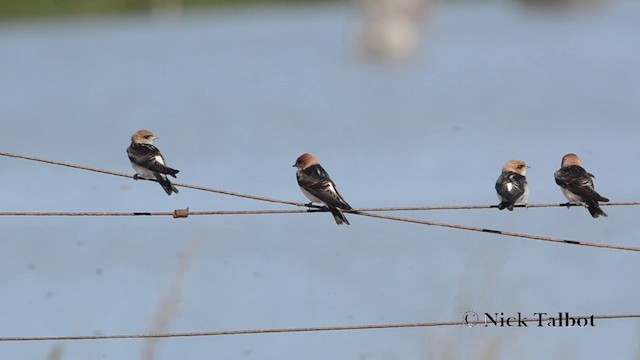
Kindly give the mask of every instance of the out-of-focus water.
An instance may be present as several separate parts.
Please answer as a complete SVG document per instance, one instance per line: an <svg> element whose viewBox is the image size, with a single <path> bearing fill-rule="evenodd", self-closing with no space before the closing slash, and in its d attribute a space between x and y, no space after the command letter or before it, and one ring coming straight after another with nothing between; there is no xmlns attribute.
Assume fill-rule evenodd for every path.
<svg viewBox="0 0 640 360"><path fill-rule="evenodd" d="M548 12L503 5L448 5L433 10L420 58L407 67L391 68L362 61L353 49L354 11L346 6L337 6L211 11L169 19L139 17L0 24L0 150L132 173L125 152L131 133L140 128L152 129L169 164L179 169L181 182L304 202L291 167L298 155L308 151L319 157L353 207L496 203L494 183L505 161L516 157L530 164L531 203L565 202L552 177L564 153L577 152L595 177L596 189L613 201L637 201L640 97L640 4L621 3L589 10ZM349 216L352 227L337 227L329 214L211 217L0 218L0 336L25 336L144 333L151 330L164 296L170 293L186 247L201 241L183 282L178 309L167 331L177 332L458 320L465 311L531 315L535 313L610 314L638 313L640 289L632 278L640 269L636 253L562 245ZM593 328L520 328L462 327L167 339L157 343L156 359L261 359L630 358L638 356L638 321L602 320ZM263 209L284 207L186 189L168 198L158 185L20 160L0 158L0 211L142 211ZM408 217L608 244L639 246L636 207L605 207L610 218L593 220L583 208L518 209L512 213L493 210L402 213ZM143 340L62 342L63 359L140 359ZM0 343L1 359L43 359L56 344L50 342Z"/></svg>

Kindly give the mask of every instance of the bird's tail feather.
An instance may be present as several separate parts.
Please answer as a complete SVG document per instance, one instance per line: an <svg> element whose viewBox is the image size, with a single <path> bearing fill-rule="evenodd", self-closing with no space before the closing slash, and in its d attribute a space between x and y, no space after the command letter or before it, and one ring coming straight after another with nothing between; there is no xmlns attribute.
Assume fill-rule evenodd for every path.
<svg viewBox="0 0 640 360"><path fill-rule="evenodd" d="M329 208L335 220L338 225L347 224L345 225L350 225L350 224L346 217L343 213L339 208L335 208L331 207L333 208Z"/></svg>
<svg viewBox="0 0 640 360"><path fill-rule="evenodd" d="M608 216L600 207L597 201L592 200L592 201L587 202L586 206L588 210L593 218L598 218L599 216L608 217Z"/></svg>
<svg viewBox="0 0 640 360"><path fill-rule="evenodd" d="M506 208L510 211L513 211L515 203L511 203L507 201L503 201L498 205L498 209L501 210L502 210Z"/></svg>
<svg viewBox="0 0 640 360"><path fill-rule="evenodd" d="M173 193L179 193L179 192L175 186L165 177L161 176L157 176L156 179L159 182L163 189L167 194L167 195L171 195Z"/></svg>

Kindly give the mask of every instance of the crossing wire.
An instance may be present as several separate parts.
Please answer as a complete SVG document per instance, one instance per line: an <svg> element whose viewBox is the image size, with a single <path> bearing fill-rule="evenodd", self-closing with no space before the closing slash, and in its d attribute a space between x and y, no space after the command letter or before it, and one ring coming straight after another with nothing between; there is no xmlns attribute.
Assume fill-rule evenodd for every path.
<svg viewBox="0 0 640 360"><path fill-rule="evenodd" d="M176 186L237 197L246 198L261 201L301 207L322 208L321 206L310 205L306 203L296 202L276 199L260 196L235 192L207 187L176 182L171 182ZM382 212L387 211L420 211L443 210L468 210L491 209L498 208L498 205L446 205L442 206L416 206L394 207L376 207L356 209L356 211ZM81 165L74 164L35 157L4 152L0 152L0 156L8 157L38 162L77 169L105 174L133 179L133 175ZM517 208L537 208L560 207L567 207L584 206L580 204L570 203L551 203L547 204L528 204L530 205L518 204L514 206ZM600 206L639 206L640 202L611 202L609 203L601 203ZM158 182L153 179L140 179L145 181Z"/></svg>
<svg viewBox="0 0 640 360"><path fill-rule="evenodd" d="M50 213L40 212L36 213L18 212L10 212L0 213L0 216L166 216L170 215L176 218L184 218L190 215L223 215L242 214L246 215L269 214L302 213L321 211L327 211L321 207L303 203L286 201L270 198L186 184L175 183L174 185L200 190L263 201L309 208L305 210L282 210L242 211L216 211L190 212L188 208L176 210L172 212L155 212L111 213L106 212L64 213ZM369 208L371 209L345 210L345 212L366 217L384 219L394 221L462 230L494 234L504 236L556 243L626 251L640 252L640 247L633 247L586 242L534 235L484 228L444 223L371 213L373 211L389 211L394 208ZM89 167L22 155L0 152L0 155L5 156L91 171L129 178L134 178L131 175ZM571 206L576 204L541 204L530 207ZM617 203L622 206L629 206L635 205L639 203ZM476 206L468 206L465 208L479 208ZM419 208L402 208L406 209L419 210ZM454 207L445 207L449 209Z"/></svg>

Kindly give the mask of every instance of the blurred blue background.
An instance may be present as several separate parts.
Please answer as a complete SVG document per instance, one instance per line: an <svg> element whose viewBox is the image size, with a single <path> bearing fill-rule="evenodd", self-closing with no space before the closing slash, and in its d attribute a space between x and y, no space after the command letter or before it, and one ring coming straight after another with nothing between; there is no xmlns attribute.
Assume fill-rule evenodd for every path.
<svg viewBox="0 0 640 360"><path fill-rule="evenodd" d="M180 182L303 202L291 164L305 151L317 156L353 207L473 204L498 204L493 185L507 159L522 159L530 165L531 203L565 202L552 177L564 153L579 153L599 192L613 201L637 201L640 95L640 3L628 2L542 7L502 2L428 4L418 10L422 14L378 31L402 29L377 48L376 17L357 3L214 8L156 14L13 21L0 22L0 86L1 151L37 156L134 174L124 151L136 129L148 128L161 138L156 142L170 165L180 170ZM350 216L351 226L337 227L328 213L318 214L172 218L168 217L92 218L0 218L0 336L31 336L179 332L459 320L465 311L514 313L567 312L577 315L639 313L640 290L632 276L640 271L636 253L561 245ZM597 320L594 328L518 328L450 327L166 339L153 343L141 340L0 343L0 358L7 359L564 359L639 358L638 320ZM265 209L286 207L185 189L168 198L157 184L0 157L0 211L141 211ZM606 207L609 218L593 220L583 208L407 212L401 216L608 244L638 246L637 220L640 210L634 207Z"/></svg>

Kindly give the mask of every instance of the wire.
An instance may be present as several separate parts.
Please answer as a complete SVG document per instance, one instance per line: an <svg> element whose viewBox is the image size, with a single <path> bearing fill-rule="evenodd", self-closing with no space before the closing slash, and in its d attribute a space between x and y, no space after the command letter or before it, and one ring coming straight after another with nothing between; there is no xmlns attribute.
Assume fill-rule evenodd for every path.
<svg viewBox="0 0 640 360"><path fill-rule="evenodd" d="M0 216L60 216L79 217L83 216L100 217L104 216L111 217L140 216L172 216L175 218L186 218L193 215L197 216L242 215L285 214L298 214L318 212L328 212L326 208L321 209L299 210L254 210L232 211L191 211L188 209L177 209L172 212L0 212ZM442 227L460 230L487 233L505 236L541 241L572 245L618 250L640 252L640 247L629 247L586 242L519 233L507 231L429 221L379 214L375 214L354 210L344 211L346 212L361 216L424 225Z"/></svg>
<svg viewBox="0 0 640 360"><path fill-rule="evenodd" d="M18 212L12 211L10 212L0 212L0 216L66 216L71 217L90 216L94 217L105 216L121 217L126 216L170 216L175 215L175 212ZM314 206L305 210L247 210L215 211L191 211L187 215L253 215L276 214L296 214L318 212L329 212L325 207L318 207ZM375 208L362 208L342 211L349 213L370 212L422 211L437 210L457 210L480 209L490 209L497 208L497 205L477 205L473 206L442 206L420 207L397 207ZM566 207L567 204L534 204L528 206L532 208ZM608 203L599 205L618 206L635 206L640 205L640 203L624 202L626 203ZM571 207L583 205L571 203Z"/></svg>
<svg viewBox="0 0 640 360"><path fill-rule="evenodd" d="M9 157L33 161L67 167L89 171L111 175L134 179L134 176L128 174L85 166L72 164L40 158L3 152L0 152L0 156L4 156ZM252 195L205 187L187 184L172 182L173 185L186 188L209 192L222 194L237 197L245 198L267 202L298 206L303 207L308 206L303 203L287 201ZM156 180L148 179L140 179L143 180L157 182Z"/></svg>
<svg viewBox="0 0 640 360"><path fill-rule="evenodd" d="M506 231L460 225L449 224L436 222L399 217L379 214L374 214L363 212L355 213L362 216L389 220L410 223L456 229L470 231L494 234L504 236L515 237L534 240L573 245L591 247L629 251L640 252L640 247L629 247L614 245L610 245L571 240L533 235Z"/></svg>
<svg viewBox="0 0 640 360"><path fill-rule="evenodd" d="M185 217L187 216L175 216L176 211L182 210L176 210L173 212L14 212L0 212L0 216L66 216L71 217L90 216L94 217L105 216L119 217L128 216L164 216ZM498 205L473 205L469 206L434 206L412 207L391 207L369 208L362 208L342 211L349 213L370 212L422 211L437 210L461 210L484 209L491 209L498 208ZM187 215L252 215L275 214L297 214L315 212L328 212L328 210L324 207L314 205L306 210L254 210L220 211L191 211ZM534 204L528 205L528 208L573 207L577 206L582 207L583 205L574 203L564 204L554 204ZM638 206L640 203L634 202L601 203L600 206ZM525 207L525 205L516 205L516 207ZM306 207L310 204L304 204Z"/></svg>
<svg viewBox="0 0 640 360"><path fill-rule="evenodd" d="M87 216L111 216L115 217L130 216L175 216L175 212L180 210L176 210L173 212L0 212L0 216L68 216L72 217ZM473 205L469 206L434 206L412 207L391 207L369 208L362 208L342 211L349 213L372 212L418 211L441 210L459 210L482 209L491 209L498 208L498 205ZM297 214L315 212L328 212L328 210L324 207L314 205L306 210L254 210L210 211L191 211L187 215L251 215L274 214ZM532 204L527 206L531 208L570 207L578 206L581 207L584 205L574 203L564 204L554 204ZM638 206L640 203L632 202L619 202L617 203L605 203L599 205L606 206ZM525 205L516 205L516 207L525 207ZM310 204L304 204L306 207Z"/></svg>
<svg viewBox="0 0 640 360"><path fill-rule="evenodd" d="M143 212L123 213L89 212L80 213L12 212L0 213L0 216L172 216L176 218L185 218L191 215L234 215L279 214L304 213L308 212L327 211L322 207L300 203L244 194L192 185L175 183L175 185L200 190L276 203L292 205L310 208L306 210L272 210L250 211L213 211L191 212L187 209L178 209L171 213L167 212ZM344 212L362 216L423 225L443 227L461 230L488 233L504 236L516 237L533 240L590 247L640 252L640 248L601 244L518 233L491 229L413 219L371 213L361 210L344 210ZM88 167L32 157L0 152L0 155L41 162L131 178L134 176L125 174ZM435 209L437 207L424 207L420 208L372 208L367 211L392 211L392 209L415 210ZM570 206L573 204L538 204L530 207ZM616 203L627 206L636 205L639 203ZM466 206L463 208L482 208L482 206ZM455 207L439 207L439 209L451 209ZM491 204L483 208L492 208Z"/></svg>
<svg viewBox="0 0 640 360"><path fill-rule="evenodd" d="M0 342L35 341L103 340L114 339L172 338L181 337L214 336L260 334L359 330L405 328L449 326L462 325L468 326L484 323L480 320L473 322L465 322L461 321L421 323L365 325L355 326L315 327L295 328L243 330L150 334L96 335L24 337L0 337ZM211 188L179 183L174 183L175 186L268 202L310 208L306 210L207 211L191 212L187 209L179 209L172 212L1 212L0 216L172 216L176 218L183 218L192 215L244 215L267 214L286 214L316 212L325 212L325 208L297 202L293 202ZM413 211L487 209L496 208L497 205L462 205L458 206L435 206L368 208L346 211L355 215L423 225L443 227L462 230L488 233L535 240L591 247L640 252L640 248L600 244L524 234L506 231L412 219L386 215L368 213L379 211ZM0 152L1 156L22 159L134 179L134 177L123 173L22 155ZM548 204L516 205L516 207L538 208L582 206L578 204ZM625 315L594 315L593 319L611 319L640 318L640 314L629 314ZM639 206L639 202L620 202L618 203L603 203L602 206ZM549 321L553 318L525 319L524 322Z"/></svg>
<svg viewBox="0 0 640 360"><path fill-rule="evenodd" d="M153 216L165 216L172 215L175 213L163 212L100 212L96 211L90 212L55 212L33 211L6 211L0 212L0 216L136 216L140 215ZM343 211L356 213L360 212L409 211L454 210L474 210L497 209L499 205L445 205L441 206L409 206L381 207L361 208ZM301 214L311 212L327 212L328 210L323 206L317 205L299 204L310 208L306 210L254 210L220 211L192 211L188 215L254 215L277 214ZM544 204L514 205L518 208L532 208L577 207L584 207L580 204L570 203L552 203L550 204ZM603 203L599 206L639 206L640 202L612 202L610 203Z"/></svg>
<svg viewBox="0 0 640 360"><path fill-rule="evenodd" d="M403 207L383 207L361 208L355 211L367 211L371 212L388 211L421 211L444 210L470 210L493 209L497 209L499 205L446 205L442 206L425 206ZM526 205L522 204L516 204L514 208L541 208L574 207L582 207L585 205L574 203L547 203L545 204L530 204ZM640 202L610 202L608 203L600 203L599 206L639 206Z"/></svg>
<svg viewBox="0 0 640 360"><path fill-rule="evenodd" d="M469 327L476 325L484 325L486 320L478 320L476 321L459 321L437 322L410 323L400 324L381 324L365 325L318 327L286 328L258 329L221 331L192 332L174 333L146 334L95 335L23 337L0 337L0 342L51 341L95 340L135 339L156 338L168 338L191 337L243 335L262 334L293 333L366 330L381 329L416 328L450 326L458 326L463 325ZM640 318L640 314L626 314L624 315L593 315L593 320L626 319L635 319ZM522 321L527 323L536 322L548 322L553 319L557 321L559 319L551 317L541 318L532 318L522 319ZM576 316L572 318L591 318L592 314L588 316Z"/></svg>
<svg viewBox="0 0 640 360"><path fill-rule="evenodd" d="M79 217L85 216L94 217L115 217L138 216L163 216L184 217L191 216L214 215L250 215L273 214L299 214L311 212L324 212L328 211L324 209L310 210L251 210L229 211L190 211L187 209L178 209L171 212L0 212L0 216L28 216Z"/></svg>
<svg viewBox="0 0 640 360"><path fill-rule="evenodd" d="M309 207L319 209L323 207L304 203L282 200L212 188L175 182L172 182L175 186L238 197L246 198L255 200L301 207ZM377 207L356 209L355 211L366 211L370 212L387 211L420 211L443 210L466 210L493 209L498 207L498 205L445 205L443 206L418 206L396 207ZM33 161L78 169L134 179L132 175L113 171L105 170L87 166L73 164L29 156L9 153L4 152L0 152L0 156L2 156ZM518 204L514 206L518 208L537 208L560 207L567 207L584 206L580 204L570 203L551 203L547 204L528 204L530 205ZM639 206L640 202L611 202L609 203L601 203L600 206ZM156 180L150 179L139 179L148 181L157 182ZM125 215L112 215L115 216L127 216Z"/></svg>

